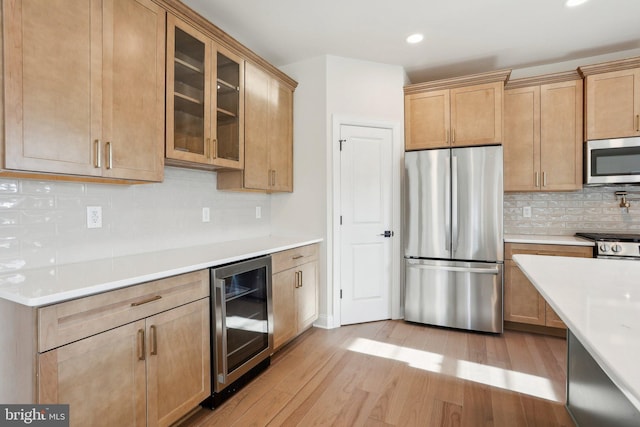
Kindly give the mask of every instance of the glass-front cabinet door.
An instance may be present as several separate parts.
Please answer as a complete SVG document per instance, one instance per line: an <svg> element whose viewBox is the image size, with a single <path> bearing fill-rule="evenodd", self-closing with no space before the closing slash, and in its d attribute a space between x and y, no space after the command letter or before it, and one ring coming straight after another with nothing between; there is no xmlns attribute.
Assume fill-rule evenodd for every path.
<svg viewBox="0 0 640 427"><path fill-rule="evenodd" d="M217 49L214 56L216 63L216 82L215 111L215 131L213 156L215 165L241 169L243 165L244 143L243 130L244 70L244 62L240 57L225 49L213 46Z"/></svg>
<svg viewBox="0 0 640 427"><path fill-rule="evenodd" d="M167 71L166 152L167 164L209 168L222 167L236 169L242 169L244 165L243 112L243 59L215 45L213 41L205 35L171 15L167 17Z"/></svg>

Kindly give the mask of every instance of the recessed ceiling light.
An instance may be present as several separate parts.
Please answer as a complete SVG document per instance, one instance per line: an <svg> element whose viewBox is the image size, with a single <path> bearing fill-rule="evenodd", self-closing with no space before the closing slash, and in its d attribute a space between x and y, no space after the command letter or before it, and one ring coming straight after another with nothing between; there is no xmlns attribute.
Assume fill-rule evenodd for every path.
<svg viewBox="0 0 640 427"><path fill-rule="evenodd" d="M421 42L424 38L425 37L421 34L417 33L411 35L406 38L407 43L414 44Z"/></svg>
<svg viewBox="0 0 640 427"><path fill-rule="evenodd" d="M567 8L568 7L573 7L578 6L582 4L587 2L589 0L567 0L565 4Z"/></svg>

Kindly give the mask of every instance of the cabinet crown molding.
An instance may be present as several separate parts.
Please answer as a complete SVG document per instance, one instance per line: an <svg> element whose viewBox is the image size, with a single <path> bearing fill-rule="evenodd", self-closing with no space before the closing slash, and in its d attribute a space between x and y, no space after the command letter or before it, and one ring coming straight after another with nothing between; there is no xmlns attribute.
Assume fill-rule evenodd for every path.
<svg viewBox="0 0 640 427"><path fill-rule="evenodd" d="M511 74L511 69L500 70L463 76L431 81L404 86L404 91L405 95L436 90L449 89L481 84L499 82L506 82Z"/></svg>
<svg viewBox="0 0 640 427"><path fill-rule="evenodd" d="M293 79L258 55L221 29L185 4L178 0L153 0L169 12L178 17L213 39L228 49L267 71L293 91L297 87L298 83Z"/></svg>
<svg viewBox="0 0 640 427"><path fill-rule="evenodd" d="M578 69L578 71L582 77L609 72L635 68L640 68L640 57L634 57L625 59L595 64L591 65L581 66Z"/></svg>
<svg viewBox="0 0 640 427"><path fill-rule="evenodd" d="M505 84L505 90L526 87L558 83L568 81L581 80L582 78L577 69L575 70L544 75L521 78L510 80Z"/></svg>

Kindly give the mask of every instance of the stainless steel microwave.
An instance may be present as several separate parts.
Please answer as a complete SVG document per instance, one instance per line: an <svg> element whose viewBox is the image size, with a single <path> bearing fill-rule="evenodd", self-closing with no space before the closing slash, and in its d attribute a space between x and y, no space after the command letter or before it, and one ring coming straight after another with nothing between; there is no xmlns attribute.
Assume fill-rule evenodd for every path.
<svg viewBox="0 0 640 427"><path fill-rule="evenodd" d="M630 184L640 184L640 137L633 137L631 138L624 138L604 140L594 140L585 142L584 163L584 185Z"/></svg>

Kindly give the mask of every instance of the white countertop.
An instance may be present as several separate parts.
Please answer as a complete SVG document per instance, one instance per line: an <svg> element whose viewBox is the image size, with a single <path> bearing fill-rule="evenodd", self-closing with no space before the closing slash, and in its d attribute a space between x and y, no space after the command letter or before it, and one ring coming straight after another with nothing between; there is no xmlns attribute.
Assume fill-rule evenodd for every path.
<svg viewBox="0 0 640 427"><path fill-rule="evenodd" d="M27 270L22 270L0 276L0 297L27 306L41 306L128 286L250 258L297 247L320 242L321 238L295 237L271 237L264 237L167 250L149 253L129 255L115 258L91 261Z"/></svg>
<svg viewBox="0 0 640 427"><path fill-rule="evenodd" d="M503 240L507 243L517 243L540 244L570 245L579 246L594 246L595 244L593 241L581 238L582 237L569 236L527 235L505 235Z"/></svg>
<svg viewBox="0 0 640 427"><path fill-rule="evenodd" d="M640 365L638 359L640 352L640 262L627 260L598 259L527 255L514 255L514 260L529 279L618 388L626 395L634 406L640 410Z"/></svg>

